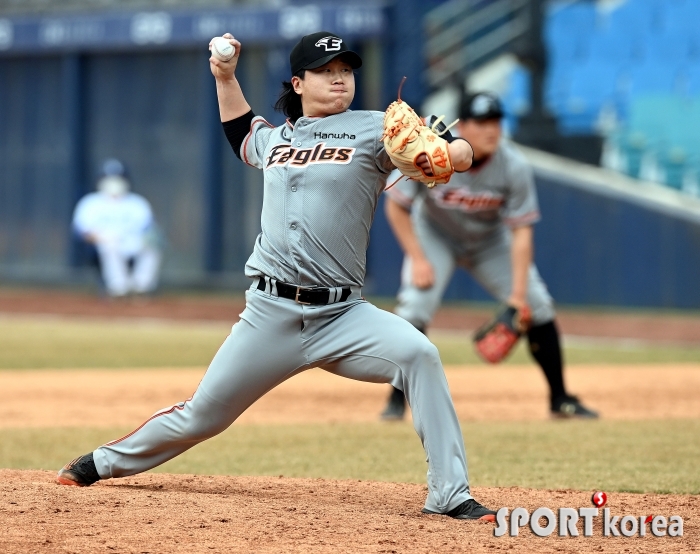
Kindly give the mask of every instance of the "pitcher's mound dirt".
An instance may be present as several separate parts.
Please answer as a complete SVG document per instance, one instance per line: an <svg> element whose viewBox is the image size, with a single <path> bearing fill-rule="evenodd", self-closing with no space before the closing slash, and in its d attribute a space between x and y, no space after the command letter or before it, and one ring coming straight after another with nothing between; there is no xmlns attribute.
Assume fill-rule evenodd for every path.
<svg viewBox="0 0 700 554"><path fill-rule="evenodd" d="M0 470L0 518L4 527L0 543L3 552L98 552L157 553L174 552L205 553L254 552L366 552L379 553L422 552L431 553L504 551L537 553L616 552L692 552L700 549L699 533L700 500L698 496L611 494L608 503L613 515L680 515L684 520L684 537L653 537L647 527L646 537L602 537L602 516L595 519L593 537L578 536L537 538L525 526L517 537L493 537L494 525L420 514L426 491L423 485L310 479L143 474L132 478L101 482L87 489L54 485L54 472ZM590 507L590 492L479 488L472 492L487 507L522 506L531 511L538 507Z"/></svg>

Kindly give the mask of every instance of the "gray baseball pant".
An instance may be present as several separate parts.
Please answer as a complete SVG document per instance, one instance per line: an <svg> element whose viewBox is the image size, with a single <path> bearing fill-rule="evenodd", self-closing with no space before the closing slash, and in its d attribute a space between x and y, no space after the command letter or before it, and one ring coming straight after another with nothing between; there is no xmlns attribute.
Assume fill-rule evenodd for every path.
<svg viewBox="0 0 700 554"><path fill-rule="evenodd" d="M215 356L191 399L158 411L141 426L127 436L99 447L94 452L94 462L101 478L123 477L143 472L159 465L226 429L256 400L287 379L309 368L318 367L337 375L366 382L389 383L404 391L412 410L413 422L427 455L428 467L428 493L425 508L442 513L453 509L470 498L465 450L461 432L437 349L431 342L406 321L363 300L358 289L347 301L323 306L303 305L256 289L257 279L246 294L246 308Z"/></svg>
<svg viewBox="0 0 700 554"><path fill-rule="evenodd" d="M414 218L413 227L422 249L433 268L435 280L433 287L425 289L417 288L412 282L410 257L405 257L402 269L401 282L396 313L417 327L424 328L429 324L440 304L445 290L457 265L468 271L483 288L499 301L505 303L512 291L511 236L507 228L489 240L477 245L462 245L439 232L423 219ZM555 312L552 299L534 263L529 270L527 301L532 312L533 325L540 325L555 319Z"/></svg>

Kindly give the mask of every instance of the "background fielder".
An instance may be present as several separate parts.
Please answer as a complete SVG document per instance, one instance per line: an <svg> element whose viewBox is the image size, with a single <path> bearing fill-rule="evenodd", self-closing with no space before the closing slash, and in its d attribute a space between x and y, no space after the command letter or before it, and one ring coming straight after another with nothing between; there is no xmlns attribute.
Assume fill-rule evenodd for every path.
<svg viewBox="0 0 700 554"><path fill-rule="evenodd" d="M386 212L390 224L405 254L396 313L424 332L438 307L456 266L464 267L495 299L519 309L529 305L532 312L532 325L527 334L531 354L542 369L550 389L550 411L553 417L597 418L596 414L567 392L564 384L562 355L552 299L533 262L533 226L540 218L532 171L522 155L501 139L502 107L497 97L488 93L476 93L462 98L458 134L469 141L474 150L474 163L468 171L454 174L449 183L429 189L414 181L402 177L387 193ZM405 408L404 394L394 387L382 419L403 419ZM390 183L401 177L392 175Z"/></svg>
<svg viewBox="0 0 700 554"><path fill-rule="evenodd" d="M115 158L103 161L96 191L88 194L77 203L73 217L73 228L77 236L95 249L103 283L108 294L113 297L122 297L130 293L142 294L153 292L158 284L161 254L157 242L157 232L150 203L142 196L130 191L130 184L124 164Z"/></svg>
<svg viewBox="0 0 700 554"><path fill-rule="evenodd" d="M319 367L337 375L364 381L389 383L402 390L413 407L414 425L425 449L428 462L428 494L423 511L457 518L494 520L495 512L482 507L470 494L463 438L436 348L406 321L366 302L361 296L370 228L377 204L393 164L380 139L384 133L383 112L348 111L355 89L353 70L361 66L360 56L348 50L341 38L324 32L303 36L290 55L292 79L285 85L277 105L290 119L276 128L251 111L234 73L242 45L226 34L236 48L236 55L229 63L210 58L211 69L216 79L221 119L230 145L244 162L264 171L264 193L260 232L245 270L253 282L246 295L246 308L211 363L192 398L159 411L135 431L68 463L56 477L60 484L86 486L100 479L128 476L151 469L228 428L254 401L279 384L308 368ZM455 167L465 169L471 164L472 150L465 141L448 145Z"/></svg>

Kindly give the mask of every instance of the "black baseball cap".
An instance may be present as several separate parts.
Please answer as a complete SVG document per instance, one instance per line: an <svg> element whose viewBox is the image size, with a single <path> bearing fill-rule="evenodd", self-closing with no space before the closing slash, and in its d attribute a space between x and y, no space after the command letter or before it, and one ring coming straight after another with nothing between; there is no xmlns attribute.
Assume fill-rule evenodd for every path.
<svg viewBox="0 0 700 554"><path fill-rule="evenodd" d="M347 63L355 70L362 66L362 60L357 53L348 49L343 39L330 32L321 31L302 37L290 52L290 63L292 75L296 75L301 69L314 69L324 65L336 57L342 55Z"/></svg>
<svg viewBox="0 0 700 554"><path fill-rule="evenodd" d="M464 120L469 119L483 120L503 118L504 114L501 102L495 94L488 92L479 92L465 95L461 103L459 117Z"/></svg>

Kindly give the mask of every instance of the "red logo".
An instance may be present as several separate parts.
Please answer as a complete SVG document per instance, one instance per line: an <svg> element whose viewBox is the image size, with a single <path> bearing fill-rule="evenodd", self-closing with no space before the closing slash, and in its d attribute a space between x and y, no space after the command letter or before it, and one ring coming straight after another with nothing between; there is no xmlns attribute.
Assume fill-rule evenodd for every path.
<svg viewBox="0 0 700 554"><path fill-rule="evenodd" d="M599 491L593 494L591 498L592 504L598 508L602 508L606 504L607 500L607 496L605 492Z"/></svg>
<svg viewBox="0 0 700 554"><path fill-rule="evenodd" d="M438 146L434 151L432 155L434 161L436 165L442 168L445 168L447 163L447 157L445 152Z"/></svg>

